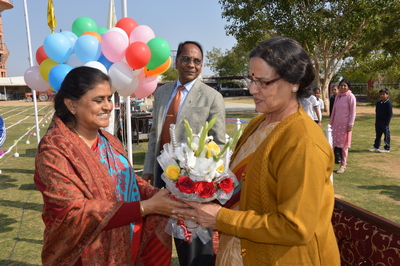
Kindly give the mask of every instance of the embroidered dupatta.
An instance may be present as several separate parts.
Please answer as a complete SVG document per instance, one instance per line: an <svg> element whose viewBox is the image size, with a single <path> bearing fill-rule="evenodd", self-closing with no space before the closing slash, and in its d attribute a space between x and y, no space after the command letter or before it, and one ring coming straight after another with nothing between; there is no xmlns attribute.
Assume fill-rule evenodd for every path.
<svg viewBox="0 0 400 266"><path fill-rule="evenodd" d="M241 183L242 178L245 178L245 170L248 163L251 159L259 144L263 142L279 122L277 122L265 125L261 122L254 132L245 140L242 140L236 150L234 155L232 157L232 162L230 166L233 172L239 180L239 185L235 187L234 194L228 202L223 206L227 208L239 210ZM239 266L243 265L241 254L241 249L240 240L238 237L221 233L218 252L216 260L216 265L224 265Z"/></svg>

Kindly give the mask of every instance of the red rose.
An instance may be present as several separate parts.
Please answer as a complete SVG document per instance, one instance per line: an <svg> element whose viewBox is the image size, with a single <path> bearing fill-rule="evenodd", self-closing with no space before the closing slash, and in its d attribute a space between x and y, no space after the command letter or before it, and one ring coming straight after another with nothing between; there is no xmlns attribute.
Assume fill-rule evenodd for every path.
<svg viewBox="0 0 400 266"><path fill-rule="evenodd" d="M191 193L195 192L195 182L187 176L181 176L176 183L176 186L181 192L190 194Z"/></svg>
<svg viewBox="0 0 400 266"><path fill-rule="evenodd" d="M196 182L196 192L200 197L204 198L208 198L213 196L215 192L215 189L214 182L200 181L198 182Z"/></svg>
<svg viewBox="0 0 400 266"><path fill-rule="evenodd" d="M234 185L231 177L230 177L223 179L219 184L218 182L218 187L222 189L225 193L229 193L230 192L234 189Z"/></svg>

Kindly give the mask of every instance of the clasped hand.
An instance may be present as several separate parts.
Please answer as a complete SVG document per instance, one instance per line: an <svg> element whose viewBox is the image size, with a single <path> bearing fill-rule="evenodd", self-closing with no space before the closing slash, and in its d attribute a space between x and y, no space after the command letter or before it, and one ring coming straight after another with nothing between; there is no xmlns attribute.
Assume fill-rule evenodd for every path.
<svg viewBox="0 0 400 266"><path fill-rule="evenodd" d="M172 210L172 213L179 217L174 219L182 220L187 219L193 220L197 222L204 228L209 228L216 229L216 219L219 212L222 207L219 205L212 203L203 203L188 201L182 201L192 208L176 208Z"/></svg>

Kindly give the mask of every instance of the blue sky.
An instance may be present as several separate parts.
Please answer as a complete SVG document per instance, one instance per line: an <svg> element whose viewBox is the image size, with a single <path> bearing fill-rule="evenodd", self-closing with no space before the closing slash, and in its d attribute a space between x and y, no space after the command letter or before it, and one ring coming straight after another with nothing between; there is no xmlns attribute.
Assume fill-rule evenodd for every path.
<svg viewBox="0 0 400 266"><path fill-rule="evenodd" d="M171 49L176 49L179 43L186 40L194 40L200 42L203 46L204 52L209 51L214 47L220 48L224 51L231 48L236 42L232 36L226 36L224 27L227 23L221 16L221 6L217 0L166 0L127 0L127 16L133 19L140 25L147 25L152 29L156 37L164 38L170 45ZM8 76L23 76L26 69L30 67L23 0L8 0L14 4L14 8L2 12L4 41L10 53L7 63ZM106 27L108 14L109 0L53 0L57 22L55 32L64 31L71 31L72 24L75 19L82 16L91 17L100 27ZM31 41L33 60L36 65L35 54L37 49L42 45L45 38L51 33L47 23L47 0L26 0L27 4ZM121 0L114 0L117 18L122 19ZM203 67L203 75L213 75L212 71L207 68Z"/></svg>

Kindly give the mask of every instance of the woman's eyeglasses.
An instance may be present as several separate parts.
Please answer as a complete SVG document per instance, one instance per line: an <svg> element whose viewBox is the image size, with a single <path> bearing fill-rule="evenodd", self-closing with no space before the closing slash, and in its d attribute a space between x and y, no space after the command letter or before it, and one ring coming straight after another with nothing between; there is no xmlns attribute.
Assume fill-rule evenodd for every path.
<svg viewBox="0 0 400 266"><path fill-rule="evenodd" d="M266 88L268 86L281 79L281 77L280 77L267 81L253 79L250 75L248 75L244 77L244 78L246 82L248 87L253 83L258 87L262 88Z"/></svg>
<svg viewBox="0 0 400 266"><path fill-rule="evenodd" d="M193 58L186 56L181 56L180 58L183 63L188 64L193 61L193 63L197 66L201 65L202 64L202 60L198 58Z"/></svg>

